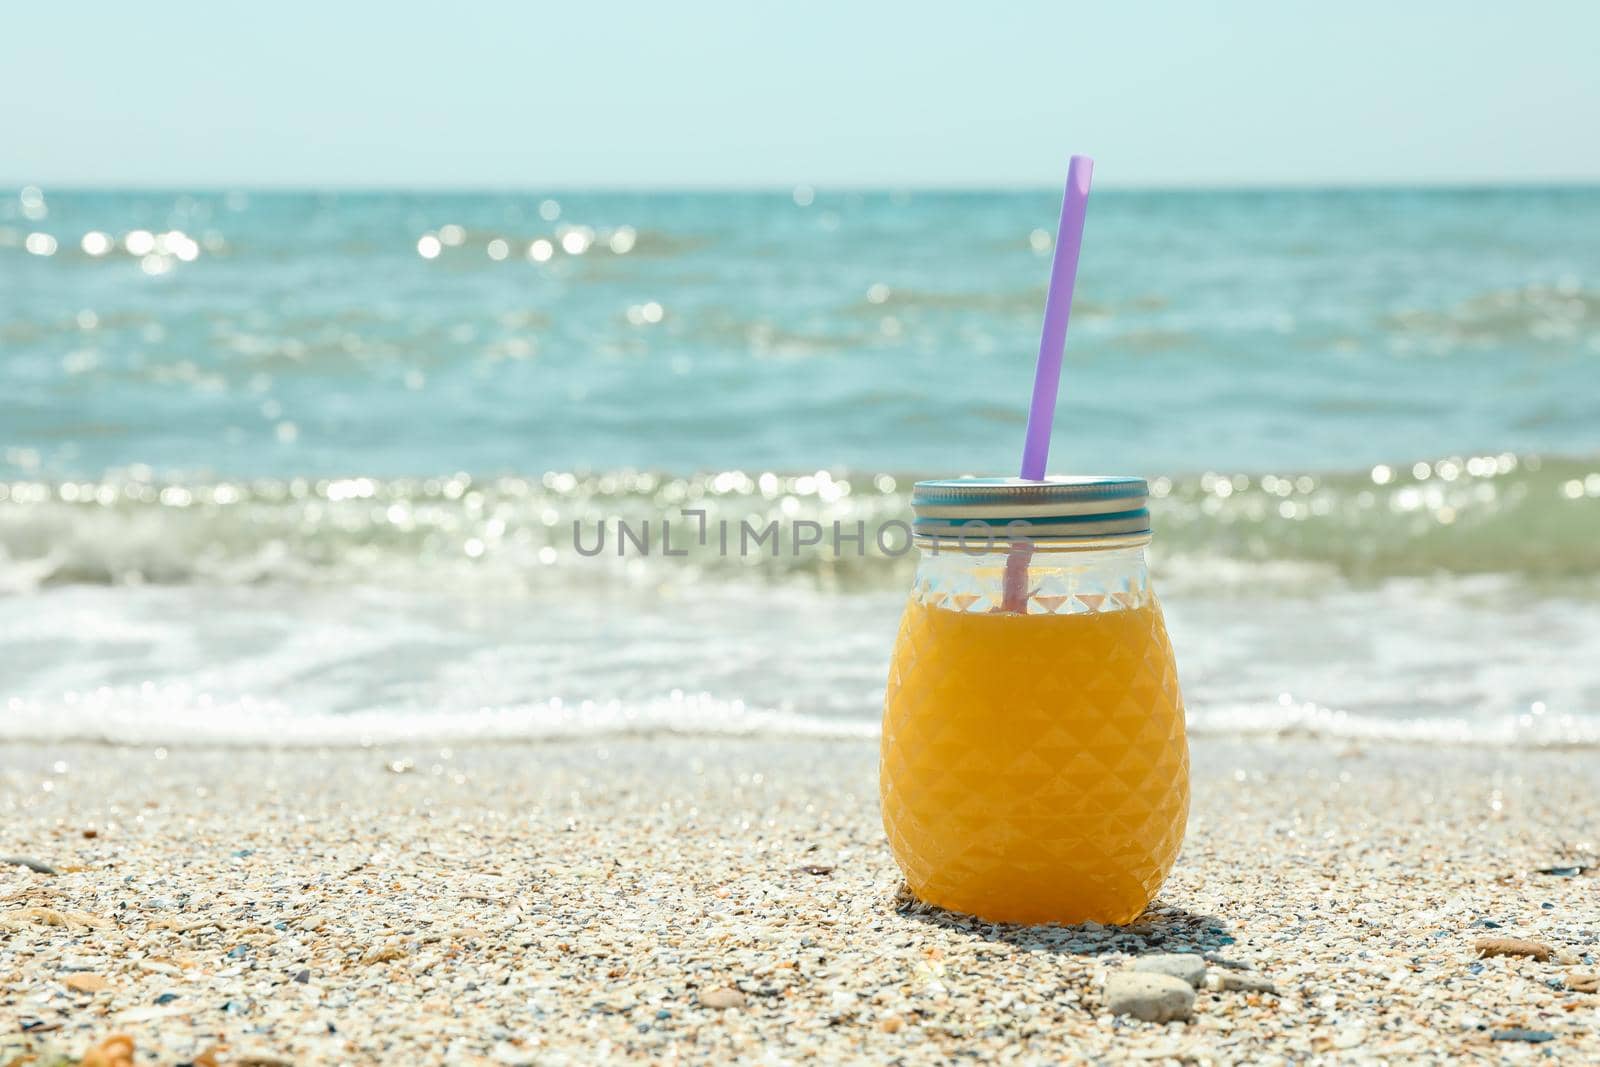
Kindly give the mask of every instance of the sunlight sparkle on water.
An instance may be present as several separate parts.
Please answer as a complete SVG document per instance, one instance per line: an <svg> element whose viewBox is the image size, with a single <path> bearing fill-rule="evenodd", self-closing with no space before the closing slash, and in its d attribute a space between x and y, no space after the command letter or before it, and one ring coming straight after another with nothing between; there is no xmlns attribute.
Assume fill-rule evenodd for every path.
<svg viewBox="0 0 1600 1067"><path fill-rule="evenodd" d="M628 253L634 248L636 241L636 231L631 226L621 226L610 236L609 245L612 252L619 255Z"/></svg>
<svg viewBox="0 0 1600 1067"><path fill-rule="evenodd" d="M587 227L573 227L568 229L559 236L562 250L571 255L580 255L585 253L593 243L594 237L594 231Z"/></svg>
<svg viewBox="0 0 1600 1067"><path fill-rule="evenodd" d="M19 196L23 216L30 221L38 221L48 216L48 210L42 190L36 186L26 186L20 191Z"/></svg>
<svg viewBox="0 0 1600 1067"><path fill-rule="evenodd" d="M156 251L165 255L172 255L184 262L191 262L198 258L200 251L199 244L181 231L174 230L156 236L155 245Z"/></svg>

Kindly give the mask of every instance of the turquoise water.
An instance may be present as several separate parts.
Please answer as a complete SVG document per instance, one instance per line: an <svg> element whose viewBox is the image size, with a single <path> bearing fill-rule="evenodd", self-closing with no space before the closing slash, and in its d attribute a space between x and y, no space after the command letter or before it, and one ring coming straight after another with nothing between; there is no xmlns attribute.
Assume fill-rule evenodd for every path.
<svg viewBox="0 0 1600 1067"><path fill-rule="evenodd" d="M91 476L136 462L176 476L497 474L630 466L685 472L706 469L1010 470L1018 450L1049 260L1029 235L1053 228L1053 194L828 194L801 209L789 195L560 196L548 222L536 196L59 193L47 196L45 218L28 221L11 198L0 241L0 379L13 413L7 439L49 475ZM1057 462L1085 469L1331 469L1459 451L1593 451L1600 443L1590 384L1600 345L1600 190L1438 193L1106 193L1095 197L1069 351ZM205 248L152 277L124 250L94 258L80 251L82 233L179 230ZM531 264L529 243L587 230L596 231L590 250ZM417 254L418 237L455 225L463 241L430 261ZM17 247L31 231L53 235L60 249L46 258ZM659 303L661 322L629 322L628 309ZM608 238L626 226L632 249L616 255ZM507 242L503 262L485 253L494 238Z"/></svg>
<svg viewBox="0 0 1600 1067"><path fill-rule="evenodd" d="M908 560L799 556L588 559L572 550L570 523L660 517L691 501L724 518L879 522L903 516L914 477L1011 472L1019 454L1058 199L1055 193L379 194L24 190L0 199L0 656L2 735L349 739L392 734L522 736L646 729L870 732ZM1057 471L1138 473L1157 480L1155 566L1175 629L1197 727L1538 743L1600 739L1600 685L1585 668L1600 646L1600 189L1097 193L1090 210L1052 465Z"/></svg>

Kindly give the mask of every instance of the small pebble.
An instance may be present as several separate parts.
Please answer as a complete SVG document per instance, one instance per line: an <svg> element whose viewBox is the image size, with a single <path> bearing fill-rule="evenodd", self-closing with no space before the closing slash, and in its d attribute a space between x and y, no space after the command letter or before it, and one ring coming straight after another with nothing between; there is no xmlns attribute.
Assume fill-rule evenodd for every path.
<svg viewBox="0 0 1600 1067"><path fill-rule="evenodd" d="M1164 1022L1190 1019L1195 1001L1195 990L1187 981L1165 974L1122 971L1110 974L1105 987L1105 1004L1113 1015L1128 1015L1147 1022Z"/></svg>
<svg viewBox="0 0 1600 1067"><path fill-rule="evenodd" d="M103 976L91 973L73 973L63 979L63 984L74 991L88 993L95 993L108 989L109 983Z"/></svg>
<svg viewBox="0 0 1600 1067"><path fill-rule="evenodd" d="M1499 937L1483 937L1475 940L1473 946L1480 956L1518 956L1531 957L1540 961L1546 961L1551 957L1553 950L1549 945L1539 942L1523 939Z"/></svg>
<svg viewBox="0 0 1600 1067"><path fill-rule="evenodd" d="M0 865L11 865L24 867L37 873L49 875L55 875L59 873L54 867L42 861L23 856L5 856L0 858Z"/></svg>
<svg viewBox="0 0 1600 1067"><path fill-rule="evenodd" d="M1493 1041L1540 1043L1551 1041L1555 1036L1554 1032L1519 1028L1511 1028L1493 1032L1492 1037Z"/></svg>
<svg viewBox="0 0 1600 1067"><path fill-rule="evenodd" d="M746 1003L746 996L736 989L724 988L702 991L698 995L698 1001L701 1006L717 1010L722 1010L734 1008L742 1008Z"/></svg>
<svg viewBox="0 0 1600 1067"><path fill-rule="evenodd" d="M1135 972L1166 975L1180 979L1197 989L1204 983L1207 971L1204 958L1194 953L1167 953L1142 956L1134 960L1131 970Z"/></svg>
<svg viewBox="0 0 1600 1067"><path fill-rule="evenodd" d="M1221 971L1212 975L1208 984L1213 988L1219 991L1268 993L1276 995L1278 991L1273 982L1264 977L1250 973L1229 971Z"/></svg>

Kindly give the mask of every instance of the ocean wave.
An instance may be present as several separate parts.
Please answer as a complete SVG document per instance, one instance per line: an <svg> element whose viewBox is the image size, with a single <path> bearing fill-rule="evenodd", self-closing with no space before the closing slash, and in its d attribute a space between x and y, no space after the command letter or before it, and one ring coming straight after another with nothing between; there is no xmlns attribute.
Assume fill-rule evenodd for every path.
<svg viewBox="0 0 1600 1067"><path fill-rule="evenodd" d="M821 471L800 473L727 471L682 477L646 471L550 472L540 477L345 478L163 483L138 470L93 481L0 481L0 591L20 592L59 584L378 584L397 588L474 587L534 591L570 584L683 582L689 580L796 581L837 588L894 588L908 584L911 559L903 550L910 476ZM1342 472L1210 473L1152 480L1158 577L1231 586L1495 572L1554 582L1600 576L1600 459L1508 454L1435 458Z"/></svg>
<svg viewBox="0 0 1600 1067"><path fill-rule="evenodd" d="M367 710L335 715L297 713L274 700L249 698L220 699L186 684L148 685L69 693L56 700L10 699L0 720L0 742L74 742L150 745L297 748L372 746L405 743L455 743L528 742L610 737L690 736L856 739L877 737L877 721L813 716L679 691L645 701L553 700L468 711L430 712Z"/></svg>
<svg viewBox="0 0 1600 1067"><path fill-rule="evenodd" d="M1273 703L1207 707L1189 711L1189 730L1192 736L1230 736L1337 741L1509 748L1600 748L1600 716L1579 714L1552 714L1540 709L1483 720L1446 716L1399 717L1356 713L1284 697Z"/></svg>
<svg viewBox="0 0 1600 1067"><path fill-rule="evenodd" d="M643 701L553 700L468 711L430 712L377 709L335 715L297 713L276 700L247 698L219 699L185 684L146 685L67 694L55 700L10 699L0 720L0 743L93 743L185 747L338 748L414 744L530 743L619 737L690 736L728 738L875 740L880 732L878 718L817 716L680 691ZM1187 725L1191 736L1529 749L1586 749L1600 747L1600 716L1530 712L1483 721L1449 717L1402 718L1351 713L1284 698L1275 703L1190 708Z"/></svg>
<svg viewBox="0 0 1600 1067"><path fill-rule="evenodd" d="M1593 325L1600 317L1600 292L1582 289L1572 277L1554 285L1531 285L1482 293L1445 310L1414 308L1389 313L1382 322L1385 329L1400 339L1411 338L1444 345L1543 342L1567 347L1588 341L1592 348L1600 348L1600 335L1593 332Z"/></svg>

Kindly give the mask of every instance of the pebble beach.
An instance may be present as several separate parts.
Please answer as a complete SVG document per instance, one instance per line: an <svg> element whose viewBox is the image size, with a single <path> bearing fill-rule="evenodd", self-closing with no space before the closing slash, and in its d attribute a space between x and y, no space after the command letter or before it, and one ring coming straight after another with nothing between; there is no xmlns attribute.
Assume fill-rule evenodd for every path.
<svg viewBox="0 0 1600 1067"><path fill-rule="evenodd" d="M9 745L0 757L0 1064L563 1064L635 1059L765 1063L1134 1061L1176 1063L1600 1061L1600 798L1590 753L1197 739L1193 813L1181 861L1154 907L1131 927L1003 927L927 908L905 896L878 823L875 744L864 741L651 738L521 745L298 750Z"/></svg>

